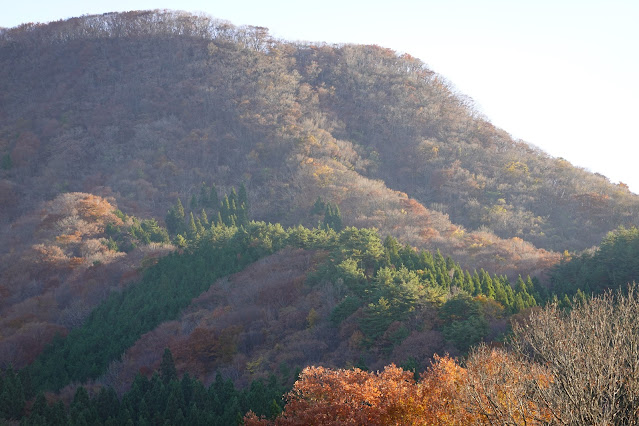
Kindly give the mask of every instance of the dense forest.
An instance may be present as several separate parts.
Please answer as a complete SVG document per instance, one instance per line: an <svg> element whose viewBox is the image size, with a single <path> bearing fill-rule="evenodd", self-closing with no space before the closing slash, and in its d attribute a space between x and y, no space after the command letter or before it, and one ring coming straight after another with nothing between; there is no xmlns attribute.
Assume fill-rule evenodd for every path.
<svg viewBox="0 0 639 426"><path fill-rule="evenodd" d="M633 359L639 313L634 281L639 279L639 197L626 187L552 157L497 128L474 110L470 101L418 59L377 46L294 43L272 38L265 27L239 27L207 16L168 11L139 11L88 16L45 24L26 24L0 32L0 275L0 419L31 424L303 424L309 423L446 424L497 423L630 424L639 402ZM600 328L591 338L583 330L587 323ZM608 344L611 356L600 356Z"/></svg>

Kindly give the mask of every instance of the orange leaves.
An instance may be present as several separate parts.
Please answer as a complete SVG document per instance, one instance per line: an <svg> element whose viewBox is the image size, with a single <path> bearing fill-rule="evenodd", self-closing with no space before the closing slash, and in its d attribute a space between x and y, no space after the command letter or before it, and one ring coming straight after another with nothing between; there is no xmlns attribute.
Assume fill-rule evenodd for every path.
<svg viewBox="0 0 639 426"><path fill-rule="evenodd" d="M33 259L29 259L37 263L40 262L55 263L60 265L64 264L68 261L68 257L60 247L53 245L37 244L32 246Z"/></svg>
<svg viewBox="0 0 639 426"><path fill-rule="evenodd" d="M429 370L423 374L420 381L429 412L427 417L436 418L436 422L425 424L539 424L550 420L551 413L537 401L537 390L548 386L552 377L539 366L520 360L510 353L503 350L482 346L471 353L464 369L448 356L442 358L435 356L435 361Z"/></svg>
<svg viewBox="0 0 639 426"><path fill-rule="evenodd" d="M503 350L479 347L470 356L466 366L466 375L462 389L462 398L468 411L475 413L491 424L516 424L545 423L551 419L551 411L538 401L538 390L548 387L552 379L549 373L540 366L523 361Z"/></svg>
<svg viewBox="0 0 639 426"><path fill-rule="evenodd" d="M360 370L333 370L320 367L307 367L302 373L288 397L288 402L282 415L275 420L276 425L304 425L308 424L325 425L335 424L352 425L368 424L373 425L405 425L470 424L476 418L464 411L458 404L458 392L459 384L464 376L464 370L448 357L439 359L417 384L412 373L392 365L388 366L381 372L373 373ZM262 425L271 423L259 419L250 413L245 419L246 425Z"/></svg>
<svg viewBox="0 0 639 426"><path fill-rule="evenodd" d="M118 217L113 214L115 208L107 201L103 198L90 194L84 194L85 196L77 201L76 207L79 215L87 219L99 219L103 221L107 220L119 224L122 222Z"/></svg>
<svg viewBox="0 0 639 426"><path fill-rule="evenodd" d="M69 265L72 269L84 264L85 259L81 257L74 257L70 258L68 263Z"/></svg>
<svg viewBox="0 0 639 426"><path fill-rule="evenodd" d="M78 231L73 232L75 233L69 234L65 234L59 235L55 237L56 242L64 245L72 243L78 243L81 241L82 237L81 233Z"/></svg>
<svg viewBox="0 0 639 426"><path fill-rule="evenodd" d="M66 193L60 195L46 204L43 210L37 234L42 242L33 246L33 251L38 260L53 265L61 265L73 269L83 265L89 265L95 262L108 263L120 255L109 250L100 237L103 233L107 223L122 224L122 220L114 214L115 207L102 197L84 193Z"/></svg>
<svg viewBox="0 0 639 426"><path fill-rule="evenodd" d="M428 241L435 238L440 236L440 233L435 229L430 227L426 227L418 231L418 234L423 240Z"/></svg>
<svg viewBox="0 0 639 426"><path fill-rule="evenodd" d="M458 365L456 361L448 356L442 357L435 355L433 365L420 377L420 384L425 410L422 424L429 425L457 425L477 423L477 416L465 410L461 403L461 397L460 393L467 376L466 370Z"/></svg>
<svg viewBox="0 0 639 426"><path fill-rule="evenodd" d="M411 374L391 364L382 373L369 373L358 369L350 370L332 370L321 367L307 367L302 373L288 397L288 403L282 417L277 419L277 424L287 425L306 424L399 424L410 423L416 411L410 401L415 401L417 388Z"/></svg>
<svg viewBox="0 0 639 426"><path fill-rule="evenodd" d="M400 206L410 214L417 214L426 213L425 207L414 199L400 199L399 202Z"/></svg>
<svg viewBox="0 0 639 426"><path fill-rule="evenodd" d="M61 194L51 201L46 204L43 212L45 215L42 220L41 229L48 229L52 227L60 231L65 230L67 234L78 230L83 236L87 234L91 235L102 232L106 223L110 223L121 224L122 222L114 213L115 207L104 198L90 194L77 192L75 193L67 193ZM50 221L51 217L56 221Z"/></svg>
<svg viewBox="0 0 639 426"><path fill-rule="evenodd" d="M257 417L250 412L245 418L245 425L304 425L308 424L325 425L405 425L538 424L551 420L551 413L535 400L535 390L549 386L551 377L541 368L522 361L505 351L483 347L471 354L465 369L449 356L436 357L430 368L422 374L419 382L415 382L412 373L392 365L386 367L384 371L375 373L358 370L333 370L320 367L306 367L287 398L288 402L282 414L273 423Z"/></svg>

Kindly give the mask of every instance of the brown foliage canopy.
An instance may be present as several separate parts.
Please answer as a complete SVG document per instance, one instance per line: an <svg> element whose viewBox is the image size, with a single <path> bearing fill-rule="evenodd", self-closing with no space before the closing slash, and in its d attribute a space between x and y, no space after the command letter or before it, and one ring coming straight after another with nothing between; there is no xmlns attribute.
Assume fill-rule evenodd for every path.
<svg viewBox="0 0 639 426"><path fill-rule="evenodd" d="M278 425L293 425L316 424L328 425L347 424L404 425L408 424L423 425L511 424L518 425L543 423L551 419L549 410L531 399L531 391L539 387L548 387L549 377L542 369L531 368L503 350L481 348L472 354L465 369L449 357L435 357L435 361L416 383L412 374L393 365L387 366L382 372L372 373L359 370L332 370L321 367L309 367L304 370L294 388L287 396L287 404L282 415L273 422ZM272 424L250 413L245 417L246 425Z"/></svg>
<svg viewBox="0 0 639 426"><path fill-rule="evenodd" d="M287 405L282 415L276 419L275 424L282 425L302 425L307 424L330 425L340 424L349 425L374 424L426 424L426 415L432 418L431 408L424 387L417 386L411 373L391 365L378 373L370 373L358 369L350 370L332 370L321 367L306 367L287 398ZM249 415L246 419L246 424L261 424L255 416Z"/></svg>

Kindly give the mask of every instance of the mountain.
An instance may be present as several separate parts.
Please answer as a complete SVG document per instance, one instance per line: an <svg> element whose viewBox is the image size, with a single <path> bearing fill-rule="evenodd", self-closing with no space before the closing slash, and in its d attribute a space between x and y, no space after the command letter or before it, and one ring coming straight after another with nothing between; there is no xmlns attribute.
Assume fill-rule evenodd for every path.
<svg viewBox="0 0 639 426"><path fill-rule="evenodd" d="M542 287L517 277L538 276L542 283L549 281L549 268L598 243L613 229L639 225L639 195L517 140L474 111L470 102L418 59L377 46L302 44L273 39L263 27L239 27L207 16L156 10L87 16L46 24L28 24L0 31L0 334L0 361L23 367L38 357L54 336L79 335L115 297L141 287L156 265L172 264L176 273L200 235L234 238L215 226L238 231L241 244L225 261L234 268L206 272L210 257L195 261L192 293L171 292L181 303L158 308L151 319L83 372L56 379L61 387L69 377L100 377L104 365L112 365L102 380L115 386L159 362L163 347L173 347L179 369L195 369L204 381L217 366L247 383L247 367L259 374L321 358L337 364L353 363L368 350L374 367L389 359L425 361L433 352L460 350L450 342L492 335L505 328L504 309L511 314L536 304ZM352 242L370 240L379 256L365 266L359 253L342 259L332 252ZM401 281L399 293L414 291L410 304L395 293L396 307L388 294L359 287ZM324 268L326 258L343 268L319 278L320 287L302 286ZM278 253L275 242L289 228L296 242ZM415 280L445 289L450 295L415 290ZM322 247L301 243L309 237L330 240ZM248 218L283 225L274 230L263 224L248 225ZM257 233L253 242L243 239L240 225ZM346 290L339 286L351 279L360 286ZM506 292L505 282L511 295L497 296L492 283ZM439 304L454 303L448 314L441 314ZM198 348L195 360L179 348ZM454 288L473 296L454 298ZM217 347L201 346L212 339L221 343ZM407 316L397 305L418 313ZM249 283L239 290L228 283ZM329 322L336 308L340 321ZM233 345L244 345L239 354L231 350ZM467 309L461 318L454 309ZM318 225L325 230L304 230Z"/></svg>
<svg viewBox="0 0 639 426"><path fill-rule="evenodd" d="M527 244L554 251L587 249L613 228L637 223L639 198L625 189L516 140L477 114L462 96L452 91L446 81L415 58L375 46L296 44L272 39L262 27L238 27L208 17L165 11L147 11L84 17L42 25L27 24L3 32L0 43L1 79L0 151L2 155L2 218L6 224L63 192L81 191L115 198L122 209L138 216L161 218L179 196L186 204L204 182L224 189L245 181L250 193L253 218L286 224L315 223L309 212L318 196L339 206L346 224L373 226L416 246L443 249L498 272L547 265L554 257ZM522 265L514 251L538 260L540 265Z"/></svg>

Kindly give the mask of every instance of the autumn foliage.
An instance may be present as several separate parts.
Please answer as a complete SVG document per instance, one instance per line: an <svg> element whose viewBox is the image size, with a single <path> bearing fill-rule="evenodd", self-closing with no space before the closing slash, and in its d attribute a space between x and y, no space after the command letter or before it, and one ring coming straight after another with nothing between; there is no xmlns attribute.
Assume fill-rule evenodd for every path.
<svg viewBox="0 0 639 426"><path fill-rule="evenodd" d="M536 424L546 424L553 418L551 410L547 407L539 397L540 391L548 389L552 381L552 376L547 370L536 364L525 361L504 350L498 349L490 349L484 346L480 346L474 350L467 361L460 393L461 405L481 423L490 424L508 424L513 425Z"/></svg>
<svg viewBox="0 0 639 426"><path fill-rule="evenodd" d="M542 369L518 360L504 350L481 347L472 354L464 368L449 356L437 357L429 369L416 382L413 373L389 364L382 372L367 372L359 369L347 370L334 370L321 367L306 367L287 398L287 404L282 415L271 422L249 413L245 418L246 425L304 425L308 424L325 425L360 425L365 424L398 425L536 424L551 420L550 412L538 404L533 397L534 391L539 388L547 387L551 379Z"/></svg>
<svg viewBox="0 0 639 426"><path fill-rule="evenodd" d="M347 370L333 370L320 367L306 367L288 397L288 401L284 413L276 419L275 424L282 425L292 425L315 424L321 425L338 424L408 424L413 423L424 414L425 409L420 387L416 385L411 373L390 364L381 373L370 373L359 369ZM259 420L250 413L246 419L246 424L272 424L263 420Z"/></svg>

